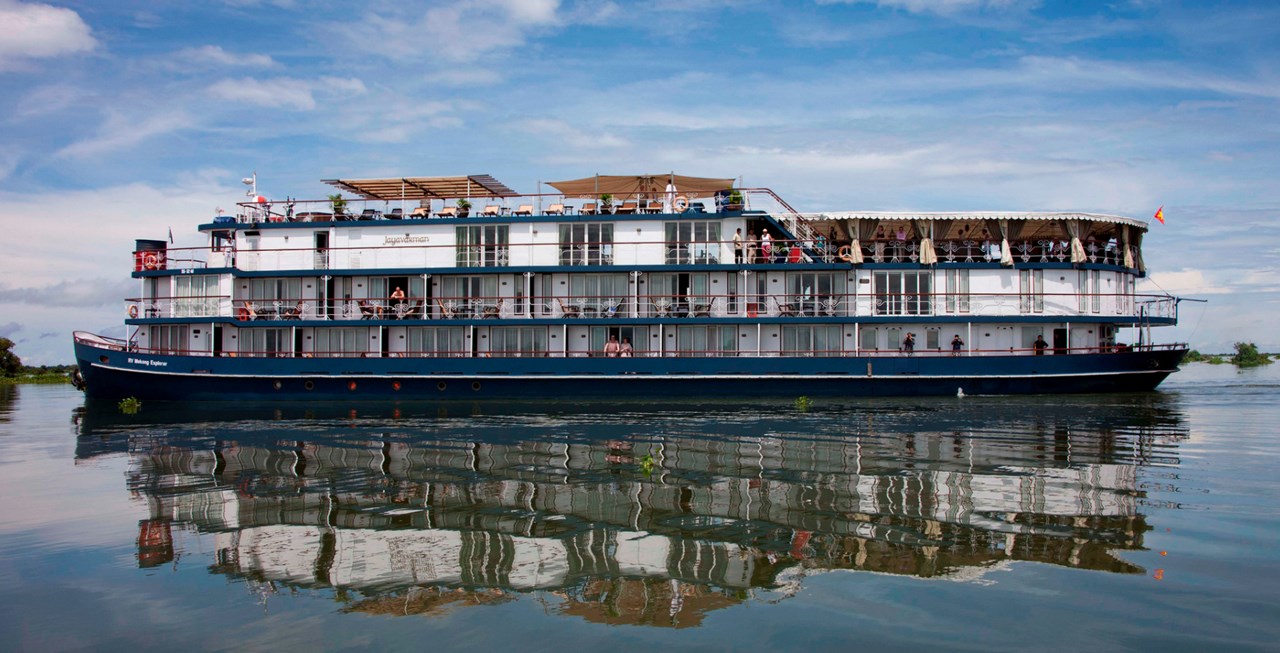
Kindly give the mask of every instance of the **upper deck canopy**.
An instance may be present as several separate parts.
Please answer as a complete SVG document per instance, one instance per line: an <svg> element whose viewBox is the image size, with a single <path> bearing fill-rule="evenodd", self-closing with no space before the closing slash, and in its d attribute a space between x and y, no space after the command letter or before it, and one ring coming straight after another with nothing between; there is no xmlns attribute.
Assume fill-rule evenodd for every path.
<svg viewBox="0 0 1280 653"><path fill-rule="evenodd" d="M668 185L674 186L676 193L693 197L710 195L716 192L732 188L734 179L730 178L704 178L665 173L648 175L600 175L579 179L551 182L547 183L567 196L580 197L596 197L603 194L609 194L619 198L634 196L655 198L668 191Z"/></svg>
<svg viewBox="0 0 1280 653"><path fill-rule="evenodd" d="M384 200L420 200L483 197L516 197L522 195L489 175L488 174L444 177L418 177L371 179L340 179L322 180L327 184L362 196L369 199Z"/></svg>

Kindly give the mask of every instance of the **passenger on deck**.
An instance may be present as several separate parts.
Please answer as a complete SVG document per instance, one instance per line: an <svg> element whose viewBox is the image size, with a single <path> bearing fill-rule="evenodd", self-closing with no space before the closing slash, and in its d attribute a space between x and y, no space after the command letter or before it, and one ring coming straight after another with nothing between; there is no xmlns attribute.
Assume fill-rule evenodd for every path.
<svg viewBox="0 0 1280 653"><path fill-rule="evenodd" d="M964 346L964 342L957 333L952 339L951 344L953 356L959 356Z"/></svg>
<svg viewBox="0 0 1280 653"><path fill-rule="evenodd" d="M737 228L732 240L735 260L735 264L742 264L743 260L743 240L741 228Z"/></svg>
<svg viewBox="0 0 1280 653"><path fill-rule="evenodd" d="M633 357L633 348L628 337L623 337L620 347L619 356L622 357Z"/></svg>
<svg viewBox="0 0 1280 653"><path fill-rule="evenodd" d="M404 291L398 285L392 293L391 292L390 298L395 301L400 302L404 301L405 297Z"/></svg>
<svg viewBox="0 0 1280 653"><path fill-rule="evenodd" d="M902 345L902 350L905 354L909 355L913 354L915 341L914 338L914 333L908 333L904 339Z"/></svg>
<svg viewBox="0 0 1280 653"><path fill-rule="evenodd" d="M772 263L772 240L770 234L767 230L764 230L761 235L760 244L761 260L765 263Z"/></svg>
<svg viewBox="0 0 1280 653"><path fill-rule="evenodd" d="M609 340L604 347L604 353L605 357L619 357L621 348L616 335L610 335Z"/></svg>
<svg viewBox="0 0 1280 653"><path fill-rule="evenodd" d="M1044 354L1045 349L1048 347L1048 343L1044 340L1043 335L1038 335L1036 340L1033 344L1034 350L1034 355L1040 356Z"/></svg>
<svg viewBox="0 0 1280 653"><path fill-rule="evenodd" d="M749 264L755 264L757 253L759 242L754 231L749 229L746 241L746 262Z"/></svg>

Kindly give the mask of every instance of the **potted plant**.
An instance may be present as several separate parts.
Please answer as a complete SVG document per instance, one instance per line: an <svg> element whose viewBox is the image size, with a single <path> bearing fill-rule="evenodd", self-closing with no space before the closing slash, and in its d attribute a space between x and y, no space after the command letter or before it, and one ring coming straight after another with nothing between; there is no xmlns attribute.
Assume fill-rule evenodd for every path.
<svg viewBox="0 0 1280 653"><path fill-rule="evenodd" d="M604 194L600 196L601 212L604 213L612 213L613 196L610 194Z"/></svg>
<svg viewBox="0 0 1280 653"><path fill-rule="evenodd" d="M741 211L744 207L744 199L742 193L736 189L732 189L726 199L724 207L725 211Z"/></svg>
<svg viewBox="0 0 1280 653"><path fill-rule="evenodd" d="M330 200L332 212L335 219L345 215L345 213L347 202L339 192L338 194L329 195L328 198Z"/></svg>
<svg viewBox="0 0 1280 653"><path fill-rule="evenodd" d="M471 204L469 200L465 198L459 198L456 203L459 217L468 217L470 208L471 208Z"/></svg>

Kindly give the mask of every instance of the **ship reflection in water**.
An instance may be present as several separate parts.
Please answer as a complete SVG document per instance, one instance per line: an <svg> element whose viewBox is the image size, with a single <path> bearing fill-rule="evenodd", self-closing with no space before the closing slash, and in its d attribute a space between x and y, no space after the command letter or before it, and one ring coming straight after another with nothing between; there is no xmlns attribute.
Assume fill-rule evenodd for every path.
<svg viewBox="0 0 1280 653"><path fill-rule="evenodd" d="M149 506L150 517L139 525L138 562L143 567L174 563L187 538L211 538L216 551L209 572L243 580L260 595L291 589L332 589L343 610L382 614L427 614L530 597L563 614L598 622L684 627L698 625L708 612L745 601L777 601L802 590L805 577L834 570L887 573L934 579L992 582L988 572L1018 560L1118 573L1142 573L1122 553L1143 547L1142 477L1149 468L1177 465L1177 443L1187 436L1184 418L1159 394L1124 397L916 400L890 408L867 401L799 412L793 405L685 405L650 411L638 406L541 407L420 405L369 407L325 413L308 408L165 408L156 404L131 417L91 404L79 416L78 458L128 451L128 490ZM208 542L186 547L191 556Z"/></svg>

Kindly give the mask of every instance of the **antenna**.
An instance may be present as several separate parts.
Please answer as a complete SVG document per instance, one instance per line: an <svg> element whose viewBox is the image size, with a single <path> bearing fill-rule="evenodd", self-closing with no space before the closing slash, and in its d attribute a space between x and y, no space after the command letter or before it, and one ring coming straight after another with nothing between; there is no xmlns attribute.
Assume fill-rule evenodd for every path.
<svg viewBox="0 0 1280 653"><path fill-rule="evenodd" d="M246 192L246 196L251 197L257 196L256 183L256 170L251 177L242 178L241 183L250 187Z"/></svg>

